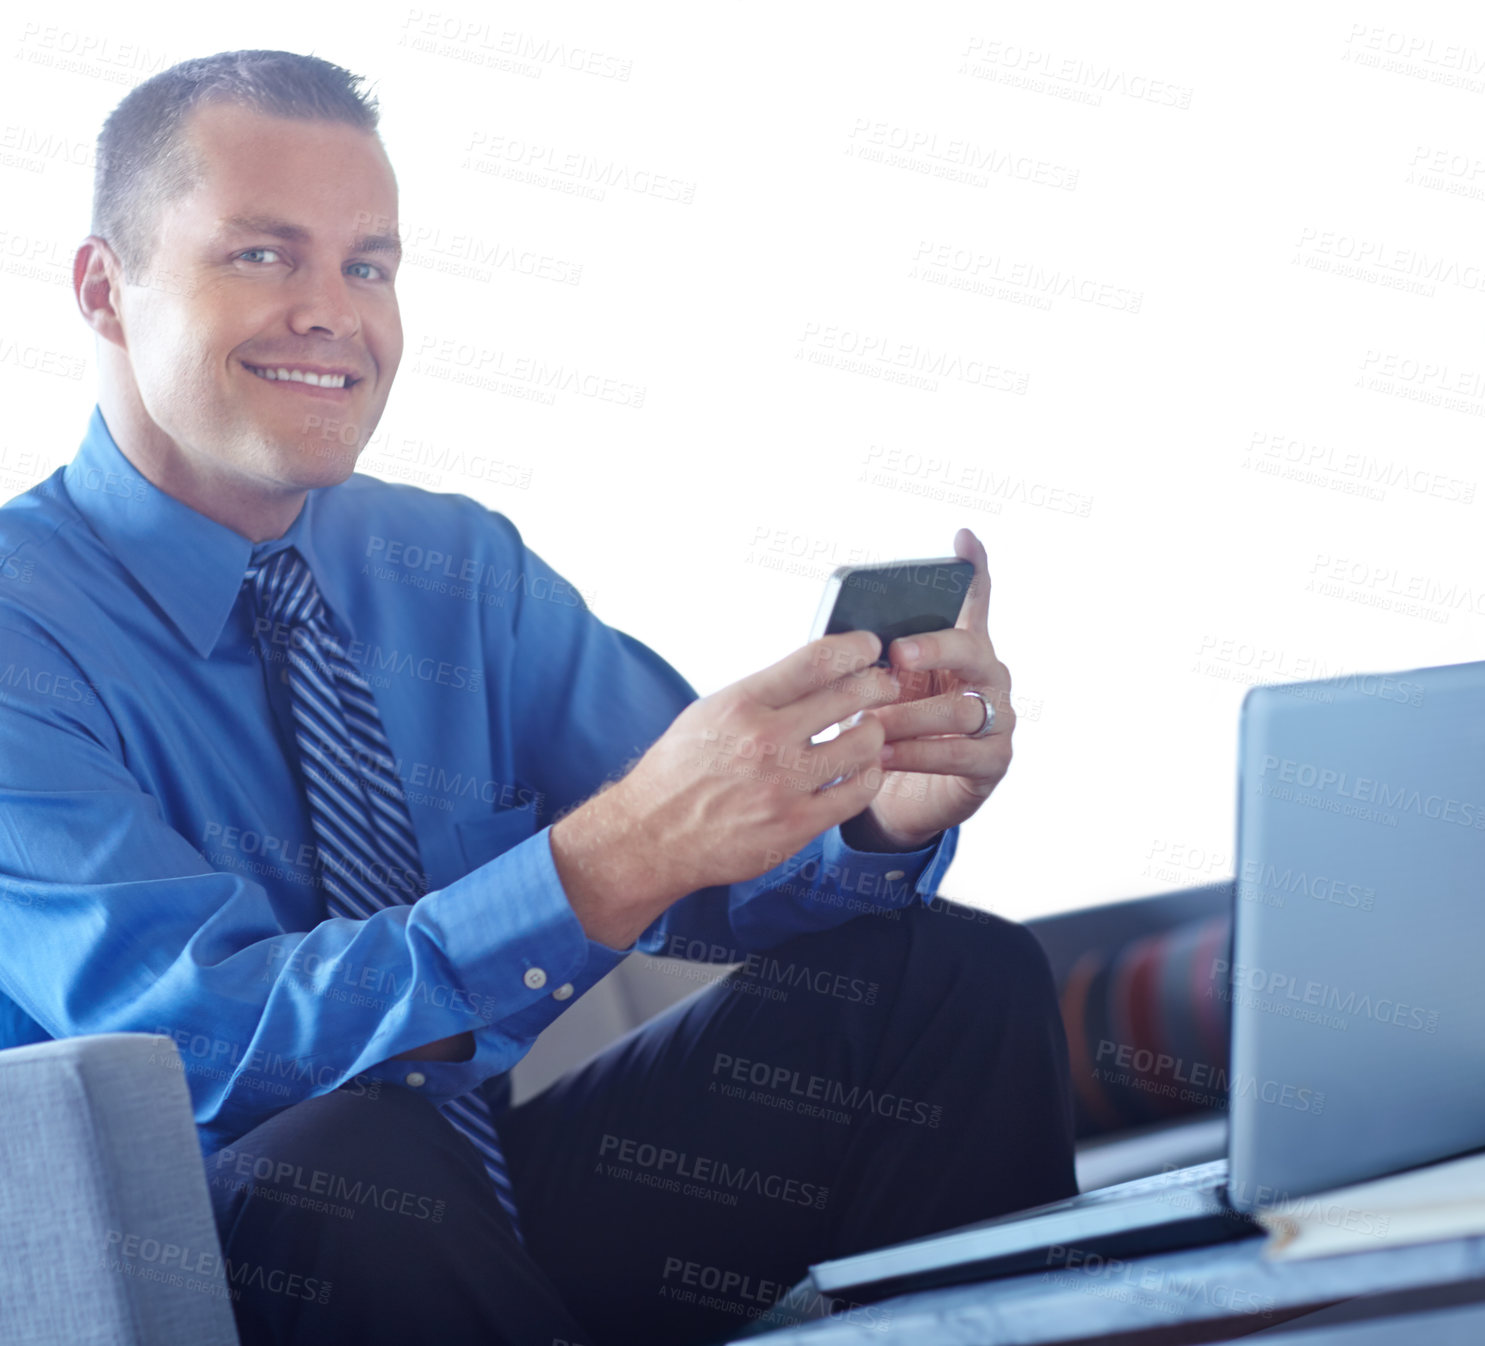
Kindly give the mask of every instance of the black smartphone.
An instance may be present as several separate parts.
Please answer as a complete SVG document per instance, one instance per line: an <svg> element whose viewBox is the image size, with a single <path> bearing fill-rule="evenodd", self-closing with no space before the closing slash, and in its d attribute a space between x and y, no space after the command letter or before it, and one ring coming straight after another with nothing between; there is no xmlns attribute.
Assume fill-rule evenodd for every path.
<svg viewBox="0 0 1485 1346"><path fill-rule="evenodd" d="M853 630L871 630L881 638L882 650L876 666L889 667L888 647L893 639L954 627L967 595L975 568L970 561L953 558L906 560L838 568L829 578L810 639Z"/></svg>

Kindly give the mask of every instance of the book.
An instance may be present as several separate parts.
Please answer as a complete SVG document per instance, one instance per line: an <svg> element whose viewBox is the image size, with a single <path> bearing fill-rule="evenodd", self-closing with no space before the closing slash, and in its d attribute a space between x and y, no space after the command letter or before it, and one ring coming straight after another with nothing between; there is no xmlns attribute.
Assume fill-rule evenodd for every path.
<svg viewBox="0 0 1485 1346"><path fill-rule="evenodd" d="M1485 1233L1485 1151L1380 1179L1278 1203L1255 1215L1270 1235L1262 1250L1266 1258L1292 1260L1380 1249Z"/></svg>

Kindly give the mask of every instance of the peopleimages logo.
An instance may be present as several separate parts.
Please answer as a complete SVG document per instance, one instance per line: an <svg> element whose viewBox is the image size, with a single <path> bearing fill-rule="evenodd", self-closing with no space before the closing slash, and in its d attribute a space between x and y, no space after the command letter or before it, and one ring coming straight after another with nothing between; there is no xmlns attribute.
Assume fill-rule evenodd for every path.
<svg viewBox="0 0 1485 1346"><path fill-rule="evenodd" d="M186 1073L207 1078L232 1078L236 1084L249 1088L255 1075L282 1080L309 1081L322 1088L336 1088L342 1083L342 1071L331 1065L313 1066L304 1060L254 1048L244 1051L241 1045L228 1040L161 1025L153 1031L173 1041ZM350 1093L375 1098L379 1093L380 1081L366 1081L359 1075L346 1082Z"/></svg>
<svg viewBox="0 0 1485 1346"><path fill-rule="evenodd" d="M689 1181L685 1194L692 1194L690 1184L699 1184L709 1189L706 1196L725 1188L728 1194L741 1192L781 1200L787 1203L825 1209L829 1187L775 1174L766 1174L756 1169L705 1156L693 1156L684 1152L606 1133L601 1138L599 1154L602 1159L612 1158L617 1164L648 1171L669 1181L658 1184L667 1190L681 1191L681 1181ZM633 1172L610 1165L610 1176L633 1176Z"/></svg>
<svg viewBox="0 0 1485 1346"><path fill-rule="evenodd" d="M1210 1106L1223 1094L1234 1100L1252 1098L1302 1113L1323 1114L1324 1092L1272 1080L1261 1080L1238 1071L1230 1075L1226 1067L1200 1062L1186 1062L1184 1058L1102 1039L1096 1051L1095 1077L1103 1082L1142 1088L1165 1077L1165 1084L1158 1084L1153 1091ZM1113 1074L1113 1067L1122 1068L1123 1074Z"/></svg>
<svg viewBox="0 0 1485 1346"><path fill-rule="evenodd" d="M1348 772L1266 754L1260 775L1320 792L1332 792L1338 796L1381 808L1405 812L1469 828L1485 829L1485 806L1434 794L1426 794L1410 786L1396 786L1364 776L1352 777Z"/></svg>
<svg viewBox="0 0 1485 1346"><path fill-rule="evenodd" d="M736 950L677 934L670 937L664 956L694 962L740 964L739 976L769 985L808 989L819 994L870 1006L876 1004L880 984L865 979L755 953Z"/></svg>
<svg viewBox="0 0 1485 1346"><path fill-rule="evenodd" d="M659 1294L672 1302L687 1303L755 1319L774 1306L816 1319L825 1317L878 1331L886 1330L892 1309L823 1295L819 1291L765 1279L748 1272L742 1272L667 1255ZM565 1346L559 1341L552 1346Z"/></svg>
<svg viewBox="0 0 1485 1346"><path fill-rule="evenodd" d="M0 670L0 687L10 687L22 690L43 698L56 698L63 701L93 705L98 698L92 686L86 682L48 669L38 669L11 663Z"/></svg>
<svg viewBox="0 0 1485 1346"><path fill-rule="evenodd" d="M1285 895L1305 894L1315 900L1365 911L1373 910L1377 891L1371 887L1287 866L1281 869L1277 865L1250 858L1243 861L1238 889L1239 898L1277 907L1283 907Z"/></svg>
<svg viewBox="0 0 1485 1346"><path fill-rule="evenodd" d="M348 1206L373 1206L382 1210L437 1224L443 1221L447 1204L444 1200L318 1169L306 1170L302 1165L228 1147L218 1152L214 1161L216 1175L210 1180L213 1187L266 1183L277 1189Z"/></svg>
<svg viewBox="0 0 1485 1346"><path fill-rule="evenodd" d="M880 1116L936 1129L941 1124L942 1107L920 1100L813 1074L806 1075L796 1068L715 1053L708 1092L718 1092L728 1097L742 1097L811 1116L820 1115L829 1120L850 1120L853 1113L868 1111ZM752 1096L747 1093L747 1086L753 1086Z"/></svg>
<svg viewBox="0 0 1485 1346"><path fill-rule="evenodd" d="M371 535L367 543L363 573L375 573L377 578L400 577L403 582L414 583L413 577L432 576L472 587L478 591L500 595L518 592L524 597L552 601L564 606L576 607L582 604L581 593L557 576L532 575L470 557L461 558L432 547ZM376 573L369 568L374 564L379 565Z"/></svg>
<svg viewBox="0 0 1485 1346"><path fill-rule="evenodd" d="M1100 1297L1126 1302L1133 1301L1159 1306L1166 1312L1174 1312L1184 1303L1198 1303L1228 1315L1239 1313L1268 1316L1274 1304L1272 1297L1224 1284L1204 1274L1193 1275L1163 1270L1143 1261L1131 1262L1076 1247L1053 1245L1046 1250L1046 1265L1052 1269L1041 1273L1044 1282L1060 1271L1075 1272L1091 1281Z"/></svg>
<svg viewBox="0 0 1485 1346"><path fill-rule="evenodd" d="M1221 983L1225 994L1229 981L1234 992L1250 991L1260 996L1278 998L1298 1004L1432 1033L1436 1031L1440 1012L1385 996L1378 997L1312 980L1302 980L1292 975L1217 958L1212 961L1211 978Z"/></svg>
<svg viewBox="0 0 1485 1346"><path fill-rule="evenodd" d="M111 1229L106 1232L102 1269L237 1300L243 1287L323 1304L328 1302L332 1289L332 1281L225 1257L212 1248L196 1248L148 1236ZM224 1287L217 1282L222 1276L229 1283ZM202 1276L205 1280L190 1280L186 1278Z"/></svg>

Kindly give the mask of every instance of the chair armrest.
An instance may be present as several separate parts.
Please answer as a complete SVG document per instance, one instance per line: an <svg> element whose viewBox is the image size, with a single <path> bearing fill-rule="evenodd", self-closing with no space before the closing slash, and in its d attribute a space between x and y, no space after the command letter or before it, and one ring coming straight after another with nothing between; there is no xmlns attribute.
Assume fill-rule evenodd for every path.
<svg viewBox="0 0 1485 1346"><path fill-rule="evenodd" d="M168 1037L131 1033L84 1036L0 1051L0 1341L50 1346L148 1346L170 1341L205 1346L239 1346L192 1110L176 1046Z"/></svg>

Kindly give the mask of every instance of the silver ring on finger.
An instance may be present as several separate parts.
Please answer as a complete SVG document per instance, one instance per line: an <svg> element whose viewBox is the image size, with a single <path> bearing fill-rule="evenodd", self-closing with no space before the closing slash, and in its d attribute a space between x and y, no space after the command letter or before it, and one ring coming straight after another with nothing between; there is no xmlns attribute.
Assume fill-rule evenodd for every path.
<svg viewBox="0 0 1485 1346"><path fill-rule="evenodd" d="M993 730L996 718L995 710L981 693L972 689L962 691L963 696L976 698L984 709L985 715L983 724L975 731L964 736L970 738L982 738L989 735Z"/></svg>

